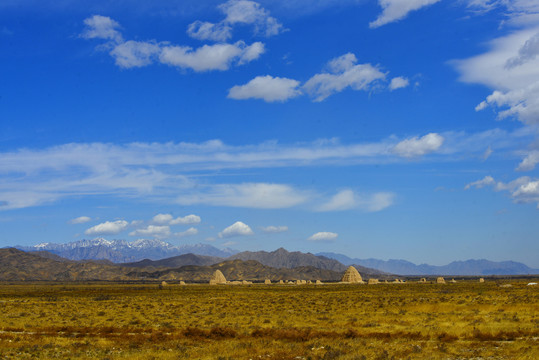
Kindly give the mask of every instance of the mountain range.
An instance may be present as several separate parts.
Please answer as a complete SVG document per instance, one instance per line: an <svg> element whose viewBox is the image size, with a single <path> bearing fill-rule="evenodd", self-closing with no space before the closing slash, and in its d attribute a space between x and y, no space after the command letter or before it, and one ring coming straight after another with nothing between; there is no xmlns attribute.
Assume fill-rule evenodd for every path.
<svg viewBox="0 0 539 360"><path fill-rule="evenodd" d="M521 263L511 261L495 262L484 260L477 260L455 261L447 265L439 266L424 264L418 265L405 260L387 260L351 258L345 255L329 252L316 254L297 252L289 252L282 248L269 252L264 251L250 252L240 252L230 249L219 249L213 246L205 244L175 246L160 240L138 240L130 242L123 240L108 240L101 238L89 240L82 240L64 244L44 243L33 246L17 246L16 248L29 252L44 251L69 260L107 260L113 263L123 264L127 267L152 267L156 268L190 266L210 266L228 260L254 260L263 265L275 268L294 268L304 266L311 266L319 269L340 272L344 271L347 266L354 265L360 273L369 275L386 274L413 275L516 275L539 274L539 269L533 269Z"/></svg>
<svg viewBox="0 0 539 360"><path fill-rule="evenodd" d="M253 260L229 260L208 266L186 265L178 267L162 267L158 268L151 266L129 266L121 264L113 264L107 261L77 261L59 258L48 255L44 251L30 253L14 248L0 249L0 281L89 281L94 280L117 281L163 280L172 281L183 280L193 282L208 282L213 273L218 269L223 273L228 280L238 280L261 281L268 279L273 281L282 280L310 280L337 281L341 279L342 273L330 270L317 268L310 266L302 266L294 268L275 268L261 264ZM190 254L192 259L199 256Z"/></svg>
<svg viewBox="0 0 539 360"><path fill-rule="evenodd" d="M345 265L363 266L394 274L405 275L503 275L518 275L539 274L539 269L533 269L521 263L512 261L495 262L482 259L478 260L472 259L464 261L455 261L443 266L438 266L425 264L417 265L411 262L404 260L393 260L363 259L351 258L344 255L329 252L317 253L317 255L337 260Z"/></svg>
<svg viewBox="0 0 539 360"><path fill-rule="evenodd" d="M222 250L210 245L202 244L175 246L163 241L155 239L150 240L146 239L141 239L130 242L123 240L109 240L102 238L86 239L78 241L62 244L48 243L43 243L33 246L16 246L14 247L24 251L46 251L71 260L97 260L104 259L116 263L121 263L139 261L145 259L157 260L165 258L190 253L225 258L239 252L228 248Z"/></svg>

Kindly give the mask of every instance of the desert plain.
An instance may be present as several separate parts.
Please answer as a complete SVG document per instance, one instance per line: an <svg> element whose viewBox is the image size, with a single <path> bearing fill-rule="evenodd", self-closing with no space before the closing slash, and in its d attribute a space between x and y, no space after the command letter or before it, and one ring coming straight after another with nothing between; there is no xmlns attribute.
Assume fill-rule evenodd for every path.
<svg viewBox="0 0 539 360"><path fill-rule="evenodd" d="M169 283L163 287L158 283L58 282L0 283L0 359L306 359L539 359L539 287L526 285L538 279L488 279L483 283L470 279L445 284L408 282L399 284L375 284L273 285L255 284L244 286Z"/></svg>

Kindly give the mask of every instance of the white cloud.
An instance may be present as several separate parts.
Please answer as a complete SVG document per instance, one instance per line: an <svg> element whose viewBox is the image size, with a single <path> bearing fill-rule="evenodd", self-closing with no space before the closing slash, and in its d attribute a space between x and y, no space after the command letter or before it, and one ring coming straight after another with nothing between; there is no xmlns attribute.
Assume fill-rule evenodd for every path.
<svg viewBox="0 0 539 360"><path fill-rule="evenodd" d="M376 28L381 26L404 18L412 11L414 11L426 6L433 4L441 0L378 0L379 5L381 6L383 10L376 20L370 23L369 26L372 28Z"/></svg>
<svg viewBox="0 0 539 360"><path fill-rule="evenodd" d="M122 220L112 221L107 221L103 223L99 224L88 229L85 232L86 235L115 235L125 230L129 225L127 221Z"/></svg>
<svg viewBox="0 0 539 360"><path fill-rule="evenodd" d="M115 60L117 66L124 68L143 67L151 64L156 60L161 51L160 45L156 43L135 41L130 40L117 45L110 52L110 54Z"/></svg>
<svg viewBox="0 0 539 360"><path fill-rule="evenodd" d="M403 77L395 77L394 79L393 77L389 85L390 92L391 91L409 86L409 81L407 78Z"/></svg>
<svg viewBox="0 0 539 360"><path fill-rule="evenodd" d="M99 39L111 40L119 43L123 41L121 33L117 30L120 26L118 23L109 17L99 15L95 15L84 20L86 27L81 35L81 37L88 39L98 38Z"/></svg>
<svg viewBox="0 0 539 360"><path fill-rule="evenodd" d="M195 50L190 47L182 46L166 46L162 48L159 58L162 63L182 68L188 68L198 72L214 70L228 70L235 61L238 65L257 59L264 51L264 47L262 43L254 43L248 47L243 41L239 41L233 44L223 44L205 45Z"/></svg>
<svg viewBox="0 0 539 360"><path fill-rule="evenodd" d="M262 227L261 230L265 233L279 233L288 231L288 226L268 226L266 227Z"/></svg>
<svg viewBox="0 0 539 360"><path fill-rule="evenodd" d="M92 220L90 217L86 216L81 216L76 218L75 218L69 221L70 224L81 224L86 223Z"/></svg>
<svg viewBox="0 0 539 360"><path fill-rule="evenodd" d="M197 20L188 26L187 34L191 37L200 40L227 41L232 35L232 28L228 25L224 23L220 23L216 24L208 22L203 22Z"/></svg>
<svg viewBox="0 0 539 360"><path fill-rule="evenodd" d="M387 75L371 64L356 64L357 60L354 54L348 53L340 57L331 60L328 64L329 72L320 73L313 76L303 85L303 89L310 95L314 97L314 101L318 102L323 100L335 93L340 92L349 87L355 90L362 90L366 91L370 90L380 81L384 81Z"/></svg>
<svg viewBox="0 0 539 360"><path fill-rule="evenodd" d="M240 221L238 221L223 230L224 231L219 232L218 237L221 238L227 238L239 236L245 236L254 235L254 233L250 227L244 223Z"/></svg>
<svg viewBox="0 0 539 360"><path fill-rule="evenodd" d="M162 225L169 224L173 217L171 214L157 214L152 218L152 222L155 224Z"/></svg>
<svg viewBox="0 0 539 360"><path fill-rule="evenodd" d="M484 153L483 152L482 159L485 160L486 160L492 155L493 151L491 146L488 146Z"/></svg>
<svg viewBox="0 0 539 360"><path fill-rule="evenodd" d="M173 203L179 198L182 204L202 204L224 206L271 208L282 208L311 203L312 208L317 208L313 201L322 197L316 193L299 189L289 185L261 183L247 184L200 184L198 178L183 174L211 170L325 166L331 165L352 166L363 164L405 163L403 154L413 155L426 151L425 146L416 151L408 150L400 154L394 148L404 140L395 135L373 142L343 144L337 139L323 139L310 142L285 144L273 142L232 146L216 140L199 143L132 143L128 144L74 143L38 149L22 149L0 153L0 211L48 204L63 198L98 196L126 197L150 200L168 204ZM523 127L510 132L498 128L477 133L447 132L439 134L444 140L443 145L433 155L437 161L446 162L467 158L480 160L488 146L500 156L514 158L522 153L521 144L532 140L536 134L530 127ZM418 161L428 161L419 157Z"/></svg>
<svg viewBox="0 0 539 360"><path fill-rule="evenodd" d="M522 161L517 168L518 171L530 171L534 169L535 167L539 162L539 150L535 150L528 152L525 157Z"/></svg>
<svg viewBox="0 0 539 360"><path fill-rule="evenodd" d="M321 211L338 211L352 209L357 207L357 203L356 194L351 190L343 190L338 193L331 198L328 202L321 206L318 210Z"/></svg>
<svg viewBox="0 0 539 360"><path fill-rule="evenodd" d="M183 232L174 233L174 236L178 238L181 238L191 236L198 234L198 230L196 228L192 227Z"/></svg>
<svg viewBox="0 0 539 360"><path fill-rule="evenodd" d="M299 81L291 79L276 77L275 78L269 75L264 76L258 76L251 80L246 85L236 85L229 90L228 97L229 98L240 100L253 98L256 99L262 99L267 102L281 101L282 102L300 95L301 93L298 89Z"/></svg>
<svg viewBox="0 0 539 360"><path fill-rule="evenodd" d="M257 3L253 1L245 0L230 0L225 3L218 6L219 10L226 16L223 20L217 23L205 22L198 20L190 24L187 31L188 35L199 40L225 41L232 37L232 26L238 24L243 24L254 25L255 34L267 37L277 35L286 30L280 22L269 14L270 13Z"/></svg>
<svg viewBox="0 0 539 360"><path fill-rule="evenodd" d="M370 91L376 89L386 89L386 74L371 64L357 64L357 58L351 52L330 60L327 64L327 71L314 75L301 86L299 81L287 78L273 77L271 75L257 76L246 84L233 86L229 91L228 97L234 99L248 99L253 98L266 100L266 102L285 101L303 94L301 90L313 97L313 101L318 102L322 101L333 94L349 88L356 90ZM390 91L409 86L409 79L402 77L394 77L387 87Z"/></svg>
<svg viewBox="0 0 539 360"><path fill-rule="evenodd" d="M110 49L109 53L115 60L117 66L124 68L144 67L156 62L165 64L185 69L189 69L199 72L217 70L227 70L233 65L243 65L259 58L265 51L264 43L258 42L248 45L242 41L238 41L233 44L223 43L211 45L207 45L194 49L188 46L173 45L168 42L124 40L116 28L119 28L119 24L110 18L97 15L84 20L86 27L81 36L87 39L96 38L110 40L97 49ZM210 23L197 23L191 24L189 32L196 37L212 36L222 38L226 37L226 27L220 30L216 28L210 28Z"/></svg>
<svg viewBox="0 0 539 360"><path fill-rule="evenodd" d="M465 189L469 189L472 187L481 188L487 186L491 186L496 191L504 191L508 192L515 203L537 203L539 209L539 180L530 178L526 176L518 178L508 183L496 182L491 176L487 176L483 179L466 185Z"/></svg>
<svg viewBox="0 0 539 360"><path fill-rule="evenodd" d="M531 179L528 177L522 177L513 181L508 184L498 183L496 190L505 190L509 191L512 198L515 203L537 203L539 209L539 179Z"/></svg>
<svg viewBox="0 0 539 360"><path fill-rule="evenodd" d="M200 216L195 215L191 214L184 217L177 217L176 219L170 214L156 214L152 219L152 223L160 225L188 225L197 224L201 222Z"/></svg>
<svg viewBox="0 0 539 360"><path fill-rule="evenodd" d="M305 202L308 198L308 194L304 192L297 190L290 186L281 184L259 183L245 183L241 184L227 184L210 186L203 191L190 195L180 196L177 200L178 204L186 205L201 204L217 206L240 207L270 209L288 208Z"/></svg>
<svg viewBox="0 0 539 360"><path fill-rule="evenodd" d="M532 36L520 47L517 55L511 58L506 61L506 68L513 68L517 66L520 66L526 63L535 59L539 53L539 32Z"/></svg>
<svg viewBox="0 0 539 360"><path fill-rule="evenodd" d="M487 12L497 8L504 8L504 13L508 20L504 19L501 24L508 24L514 26L525 26L531 24L537 24L539 21L539 3L535 0L468 0L468 4L470 8L481 13Z"/></svg>
<svg viewBox="0 0 539 360"><path fill-rule="evenodd" d="M436 133L430 133L420 138L416 136L402 141L397 144L393 147L392 151L400 156L409 158L413 157L420 156L437 151L441 147L444 142L444 137Z"/></svg>
<svg viewBox="0 0 539 360"><path fill-rule="evenodd" d="M346 189L339 192L328 201L316 209L319 211L341 211L353 209L358 209L369 212L378 212L392 205L394 200L395 195L388 192L381 192L368 195L359 195L350 189Z"/></svg>
<svg viewBox="0 0 539 360"><path fill-rule="evenodd" d="M193 214L191 214L184 217L179 217L170 221L169 225L184 225L199 224L201 221L201 217Z"/></svg>
<svg viewBox="0 0 539 360"><path fill-rule="evenodd" d="M468 184L467 184L464 189L467 190L473 187L478 188L482 188L486 186L494 185L495 184L495 180L491 176L487 176L482 179Z"/></svg>
<svg viewBox="0 0 539 360"><path fill-rule="evenodd" d="M138 229L129 233L130 236L145 236L143 237L149 236L157 238L164 238L169 237L171 233L170 228L169 226L163 225L148 225L146 228Z"/></svg>
<svg viewBox="0 0 539 360"><path fill-rule="evenodd" d="M312 241L334 241L337 239L338 235L337 233L329 232L318 232L309 237L307 240Z"/></svg>
<svg viewBox="0 0 539 360"><path fill-rule="evenodd" d="M395 196L393 193L383 192L379 192L381 193L376 193L365 199L360 203L360 206L364 207L367 211L372 212L377 212L385 209L393 205Z"/></svg>
<svg viewBox="0 0 539 360"><path fill-rule="evenodd" d="M525 184L521 185L517 190L512 193L513 197L522 201L528 202L529 201L538 201L539 197L539 181L530 181Z"/></svg>
<svg viewBox="0 0 539 360"><path fill-rule="evenodd" d="M260 42L256 42L242 49L242 53L238 62L238 65L242 65L248 63L257 59L265 52L265 45Z"/></svg>
<svg viewBox="0 0 539 360"><path fill-rule="evenodd" d="M453 63L460 74L460 81L483 84L494 90L486 99L477 105L476 112L491 107L497 110L499 119L513 117L527 124L539 124L539 58L535 55L535 48L538 42L539 27L537 25L516 30L505 36L494 39L489 44L489 50L482 54L463 60L454 61Z"/></svg>

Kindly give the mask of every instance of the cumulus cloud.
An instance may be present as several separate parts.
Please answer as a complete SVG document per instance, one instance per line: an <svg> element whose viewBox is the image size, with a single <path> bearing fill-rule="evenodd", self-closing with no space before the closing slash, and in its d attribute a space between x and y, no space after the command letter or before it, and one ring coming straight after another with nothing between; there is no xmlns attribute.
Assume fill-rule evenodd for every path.
<svg viewBox="0 0 539 360"><path fill-rule="evenodd" d="M110 51L110 55L115 59L115 63L120 67L124 68L143 67L152 64L157 58L161 51L161 48L159 44L152 42L143 42L130 40L119 44Z"/></svg>
<svg viewBox="0 0 539 360"><path fill-rule="evenodd" d="M381 6L383 10L376 20L370 23L369 26L372 28L376 28L389 23L400 20L404 18L411 12L427 6L431 5L441 0L378 0L379 5Z"/></svg>
<svg viewBox="0 0 539 360"><path fill-rule="evenodd" d="M201 221L201 217L193 214L191 214L184 217L179 217L170 221L169 224L172 225L184 225L199 224Z"/></svg>
<svg viewBox="0 0 539 360"><path fill-rule="evenodd" d="M490 106L502 110L498 112L498 118L503 119L514 116L528 124L539 124L539 81L526 87L511 91L504 92L496 90L483 101L476 106L475 110L480 111Z"/></svg>
<svg viewBox="0 0 539 360"><path fill-rule="evenodd" d="M409 81L407 78L403 77L395 77L394 79L393 77L389 85L390 92L391 91L409 86Z"/></svg>
<svg viewBox="0 0 539 360"><path fill-rule="evenodd" d="M115 235L123 231L128 227L129 223L124 220L112 221L114 222L108 221L94 226L86 230L85 233L87 235Z"/></svg>
<svg viewBox="0 0 539 360"><path fill-rule="evenodd" d="M69 223L72 224L81 224L86 223L92 220L90 217L86 216L81 216L70 220Z"/></svg>
<svg viewBox="0 0 539 360"><path fill-rule="evenodd" d="M518 199L524 202L534 201L538 201L539 197L539 181L530 181L526 183L519 186L512 194L513 197Z"/></svg>
<svg viewBox="0 0 539 360"><path fill-rule="evenodd" d="M209 40L218 41L222 42L228 40L232 35L232 27L224 23L220 23L216 24L197 20L188 26L187 34L191 37L200 40Z"/></svg>
<svg viewBox="0 0 539 360"><path fill-rule="evenodd" d="M511 196L515 203L537 203L539 209L539 179L531 179L528 177L523 177L515 180L507 185L502 183L502 185L498 187L504 189L504 185L506 185L506 190L510 191Z"/></svg>
<svg viewBox="0 0 539 360"><path fill-rule="evenodd" d="M242 207L253 208L269 209L288 208L305 202L308 198L308 194L298 190L288 185L281 184L259 183L245 183L241 184L222 184L209 187L203 191L190 195L182 196L177 199L178 203L184 205L203 204L217 206Z"/></svg>
<svg viewBox="0 0 539 360"><path fill-rule="evenodd" d="M529 152L518 166L517 169L519 171L530 171L534 169L535 167L539 162L539 150L534 150Z"/></svg>
<svg viewBox="0 0 539 360"><path fill-rule="evenodd" d="M167 46L162 48L159 58L162 63L182 68L190 69L199 72L214 70L228 70L233 63L240 65L257 59L264 51L264 45L258 42L248 46L243 41L239 41L233 44L223 44L205 45L195 50L190 47L182 46Z"/></svg>
<svg viewBox="0 0 539 360"><path fill-rule="evenodd" d="M357 59L353 53L348 53L332 60L328 64L328 72L317 74L310 78L303 86L303 90L314 98L314 101L318 102L322 101L333 94L342 91L347 88L355 90L360 90L369 91L381 81L386 80L386 73L381 72L378 68L370 64L357 64Z"/></svg>
<svg viewBox="0 0 539 360"><path fill-rule="evenodd" d="M395 145L392 150L397 155L408 158L425 155L437 151L441 147L444 142L444 137L436 133L430 133L419 138L416 136L402 141Z"/></svg>
<svg viewBox="0 0 539 360"><path fill-rule="evenodd" d="M191 236L198 234L198 230L196 228L192 227L185 231L176 233L174 233L174 237L181 238Z"/></svg>
<svg viewBox="0 0 539 360"><path fill-rule="evenodd" d="M162 225L165 224L169 224L173 217L171 214L157 214L152 218L152 222L156 224Z"/></svg>
<svg viewBox="0 0 539 360"><path fill-rule="evenodd" d="M301 92L298 88L300 82L292 79L269 76L271 75L264 76L258 76L243 85L237 85L229 89L228 98L239 100L255 98L253 99L261 99L267 102L274 102L278 101L282 102L295 97L301 94Z"/></svg>
<svg viewBox="0 0 539 360"><path fill-rule="evenodd" d="M240 221L238 221L223 230L224 231L219 232L218 237L221 238L227 238L241 236L245 236L254 235L254 233L250 227L244 223Z"/></svg>
<svg viewBox="0 0 539 360"><path fill-rule="evenodd" d="M358 60L354 54L348 53L328 61L326 67L327 71L314 75L302 85L296 80L287 78L273 77L271 75L257 76L246 84L233 86L229 91L228 97L234 99L248 99L253 98L266 100L266 102L285 101L305 93L311 96L315 102L319 102L334 94L349 88L355 90L370 91L376 89L387 89L391 91L409 86L409 79L402 77L394 77L387 86L386 79L387 73L382 72L379 68L368 63L364 64L357 64Z"/></svg>
<svg viewBox="0 0 539 360"><path fill-rule="evenodd" d="M279 233L288 231L288 226L268 226L266 227L262 227L261 230L265 233Z"/></svg>
<svg viewBox="0 0 539 360"><path fill-rule="evenodd" d="M93 39L95 38L100 39L111 40L119 43L123 41L121 33L117 29L121 27L117 22L110 18L105 16L95 15L84 20L86 27L81 35L81 37L88 39Z"/></svg>
<svg viewBox="0 0 539 360"><path fill-rule="evenodd" d="M129 233L130 236L141 236L146 237L148 236L158 238L164 238L169 237L171 233L170 228L169 226L163 225L148 225L146 228L138 229Z"/></svg>
<svg viewBox="0 0 539 360"><path fill-rule="evenodd" d="M307 240L312 241L334 241L337 239L338 235L337 233L329 232L317 232L308 238Z"/></svg>
<svg viewBox="0 0 539 360"><path fill-rule="evenodd" d="M105 44L100 46L99 49L110 49L109 53L115 60L116 65L123 68L132 68L148 66L155 62L164 64L184 69L188 69L198 72L218 70L222 71L227 70L234 65L242 65L258 59L265 51L264 43L258 42L248 45L242 41L238 41L232 44L224 43L203 46L195 49L188 46L173 45L168 42L158 42L154 40L142 41L124 40L120 33L116 29L120 27L117 22L108 17L96 15L84 20L86 27L81 36L87 39L95 38L109 41ZM194 34L203 34L207 25L197 23L192 30Z"/></svg>
<svg viewBox="0 0 539 360"><path fill-rule="evenodd" d="M152 219L152 223L160 225L186 225L197 224L201 222L201 218L197 215L191 214L184 217L179 217L175 218L170 214L156 214Z"/></svg>
<svg viewBox="0 0 539 360"><path fill-rule="evenodd" d="M255 34L267 37L277 35L285 30L282 24L275 18L271 16L269 12L256 2L247 0L230 0L225 3L218 6L218 8L226 17L218 23L205 22L198 20L189 25L187 32L189 36L201 40L225 41L232 37L232 26L239 24L253 25Z"/></svg>

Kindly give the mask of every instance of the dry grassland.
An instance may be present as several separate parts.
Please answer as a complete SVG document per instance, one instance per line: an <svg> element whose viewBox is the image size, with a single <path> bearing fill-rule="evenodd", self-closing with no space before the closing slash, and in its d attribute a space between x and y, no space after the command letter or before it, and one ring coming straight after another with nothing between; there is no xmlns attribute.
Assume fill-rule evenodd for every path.
<svg viewBox="0 0 539 360"><path fill-rule="evenodd" d="M156 284L0 284L0 359L53 358L146 359L461 359L539 359L539 288L513 281L513 287L502 288L493 282L479 283L470 281L444 285L428 284L333 285L311 286L254 285L248 286L169 285L160 290Z"/></svg>

